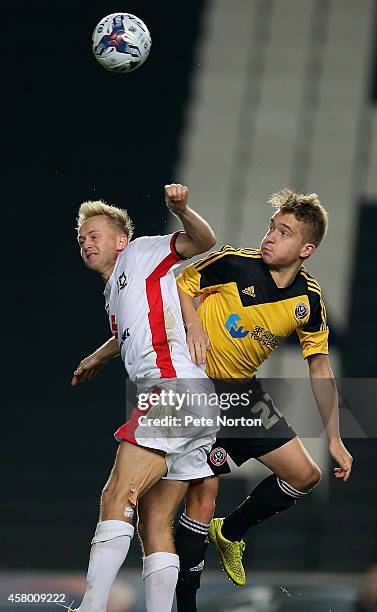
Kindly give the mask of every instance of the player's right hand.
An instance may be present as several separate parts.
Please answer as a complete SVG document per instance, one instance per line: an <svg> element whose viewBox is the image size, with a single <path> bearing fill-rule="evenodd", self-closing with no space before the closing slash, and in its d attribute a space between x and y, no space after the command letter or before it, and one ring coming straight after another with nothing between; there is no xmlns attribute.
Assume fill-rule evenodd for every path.
<svg viewBox="0 0 377 612"><path fill-rule="evenodd" d="M211 346L209 338L200 323L195 323L187 327L187 342L191 357L192 362L197 365L204 365L206 361L206 353L211 350Z"/></svg>
<svg viewBox="0 0 377 612"><path fill-rule="evenodd" d="M183 185L179 184L172 183L174 184L165 185L165 201L167 206L171 212L175 214L183 213L187 210L189 188Z"/></svg>
<svg viewBox="0 0 377 612"><path fill-rule="evenodd" d="M73 377L71 381L72 386L94 379L97 375L101 368L105 365L105 361L100 361L95 355L91 355L81 361L78 367L74 372Z"/></svg>

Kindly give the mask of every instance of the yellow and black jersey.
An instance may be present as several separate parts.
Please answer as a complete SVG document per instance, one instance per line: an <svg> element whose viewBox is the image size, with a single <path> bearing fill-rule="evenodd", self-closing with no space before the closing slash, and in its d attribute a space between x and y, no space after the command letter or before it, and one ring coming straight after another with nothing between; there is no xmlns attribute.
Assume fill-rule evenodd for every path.
<svg viewBox="0 0 377 612"><path fill-rule="evenodd" d="M325 307L318 282L302 267L289 287L278 289L259 249L236 249L230 246L225 246L183 270L176 280L180 288L192 297L201 296L198 312L204 327L211 341L212 349L207 355L206 373L213 378L251 378L257 369L279 344L280 340L296 331L299 337L304 357L318 353L328 354L328 332Z"/></svg>

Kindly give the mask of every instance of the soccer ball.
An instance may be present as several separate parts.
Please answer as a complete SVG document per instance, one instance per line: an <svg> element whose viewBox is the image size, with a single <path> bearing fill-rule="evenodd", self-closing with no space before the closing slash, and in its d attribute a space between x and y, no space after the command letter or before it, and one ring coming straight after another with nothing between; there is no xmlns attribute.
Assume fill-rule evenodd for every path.
<svg viewBox="0 0 377 612"><path fill-rule="evenodd" d="M106 69L111 71L125 73L130 72L140 67L145 61L149 54L151 46L151 36L145 24L140 19L133 15L126 13L113 13L103 18L98 24L93 32L92 43L92 50L97 61Z"/></svg>

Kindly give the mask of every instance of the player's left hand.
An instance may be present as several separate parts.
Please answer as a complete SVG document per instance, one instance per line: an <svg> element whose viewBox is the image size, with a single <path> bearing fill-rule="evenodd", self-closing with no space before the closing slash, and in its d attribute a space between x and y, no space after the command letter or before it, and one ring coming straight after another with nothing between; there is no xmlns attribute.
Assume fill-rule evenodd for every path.
<svg viewBox="0 0 377 612"><path fill-rule="evenodd" d="M96 377L100 370L105 364L105 361L100 361L95 354L82 360L77 368L74 372L73 377L71 381L71 386L75 386L78 384L92 380Z"/></svg>
<svg viewBox="0 0 377 612"><path fill-rule="evenodd" d="M170 211L175 214L183 213L187 209L188 195L189 191L188 187L184 186L180 184L171 184L169 185L165 185L165 198L166 204Z"/></svg>
<svg viewBox="0 0 377 612"><path fill-rule="evenodd" d="M210 340L208 336L205 332L200 322L195 323L187 326L187 335L186 333L187 342L192 362L197 365L204 365L206 362L206 353L211 350Z"/></svg>
<svg viewBox="0 0 377 612"><path fill-rule="evenodd" d="M345 482L349 479L351 472L352 468L353 458L344 445L340 438L336 438L330 441L329 448L330 454L340 467L334 468L334 474L337 479L341 479Z"/></svg>

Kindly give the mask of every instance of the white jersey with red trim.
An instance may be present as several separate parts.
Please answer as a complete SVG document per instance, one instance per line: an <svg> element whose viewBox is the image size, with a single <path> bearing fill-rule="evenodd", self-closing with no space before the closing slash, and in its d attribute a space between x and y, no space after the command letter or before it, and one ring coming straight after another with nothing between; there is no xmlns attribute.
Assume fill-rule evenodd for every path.
<svg viewBox="0 0 377 612"><path fill-rule="evenodd" d="M175 241L179 231L169 235L161 236L143 237L133 240L118 257L112 274L108 281L104 292L111 330L118 339L124 364L131 380L143 378L207 378L202 368L193 364L187 347L175 277L173 271L183 261L175 250Z"/></svg>

